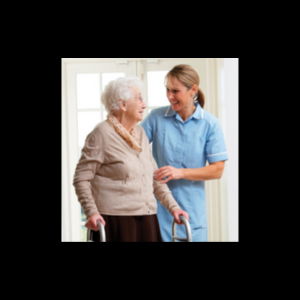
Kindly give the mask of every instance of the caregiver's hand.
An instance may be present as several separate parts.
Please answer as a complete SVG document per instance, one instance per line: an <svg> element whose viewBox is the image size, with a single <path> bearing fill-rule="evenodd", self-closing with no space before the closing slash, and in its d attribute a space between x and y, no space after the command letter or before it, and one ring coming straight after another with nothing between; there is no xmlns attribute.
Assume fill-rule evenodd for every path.
<svg viewBox="0 0 300 300"><path fill-rule="evenodd" d="M172 179L178 179L183 178L183 169L178 169L174 167L170 166L164 166L166 167L162 167L154 172L155 179L158 180L158 181L163 179L165 177L169 177L164 180L160 182L162 184L167 182Z"/></svg>
<svg viewBox="0 0 300 300"><path fill-rule="evenodd" d="M183 225L184 223L180 221L179 216L182 215L186 217L189 222L189 217L188 213L180 209L174 209L172 212L172 216L174 217L175 223L180 224L178 225Z"/></svg>
<svg viewBox="0 0 300 300"><path fill-rule="evenodd" d="M96 213L98 214L95 214L89 217L85 224L85 228L86 227L91 230L95 231L99 231L99 228L97 224L97 222L98 218L105 227L105 222L103 218L100 214Z"/></svg>

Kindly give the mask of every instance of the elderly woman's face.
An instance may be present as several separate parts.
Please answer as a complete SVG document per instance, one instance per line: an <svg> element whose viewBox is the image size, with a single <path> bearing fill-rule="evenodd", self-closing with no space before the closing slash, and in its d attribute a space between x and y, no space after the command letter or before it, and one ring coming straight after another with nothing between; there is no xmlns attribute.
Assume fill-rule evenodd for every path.
<svg viewBox="0 0 300 300"><path fill-rule="evenodd" d="M136 120L136 122L142 121L143 117L143 112L146 107L145 101L144 103L140 90L137 87L133 89L133 97L126 101L126 115L130 118Z"/></svg>

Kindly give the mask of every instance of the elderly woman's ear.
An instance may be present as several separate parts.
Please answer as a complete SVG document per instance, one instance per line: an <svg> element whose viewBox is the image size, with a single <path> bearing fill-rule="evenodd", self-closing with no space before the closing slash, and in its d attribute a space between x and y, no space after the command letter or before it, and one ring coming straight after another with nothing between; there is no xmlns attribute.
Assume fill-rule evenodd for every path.
<svg viewBox="0 0 300 300"><path fill-rule="evenodd" d="M119 100L119 106L121 110L125 112L126 110L126 108L125 101L121 100Z"/></svg>

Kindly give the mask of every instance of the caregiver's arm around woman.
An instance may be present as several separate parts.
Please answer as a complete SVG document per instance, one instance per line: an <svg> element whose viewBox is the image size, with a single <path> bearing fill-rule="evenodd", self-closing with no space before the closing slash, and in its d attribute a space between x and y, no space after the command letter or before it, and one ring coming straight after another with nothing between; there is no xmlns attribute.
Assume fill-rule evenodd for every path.
<svg viewBox="0 0 300 300"><path fill-rule="evenodd" d="M216 179L220 179L223 173L225 162L223 161L220 161L211 163L207 166L199 168L194 169L186 168L181 169L172 167L173 166L168 166L162 167L154 172L156 181L157 180L162 182L159 183L163 184L173 179L175 180L179 179L183 179L197 181L202 181ZM169 177L165 180L161 180L166 177Z"/></svg>

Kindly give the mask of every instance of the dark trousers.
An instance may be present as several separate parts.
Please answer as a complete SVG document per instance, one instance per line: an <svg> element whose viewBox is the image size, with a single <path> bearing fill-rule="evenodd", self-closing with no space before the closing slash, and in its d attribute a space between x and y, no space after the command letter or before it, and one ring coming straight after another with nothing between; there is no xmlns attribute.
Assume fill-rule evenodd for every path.
<svg viewBox="0 0 300 300"><path fill-rule="evenodd" d="M102 215L106 223L105 228L106 242L162 242L162 239L159 226L157 215L135 216L118 216ZM96 232L92 230L92 240L96 242L100 242L100 236L99 231Z"/></svg>

